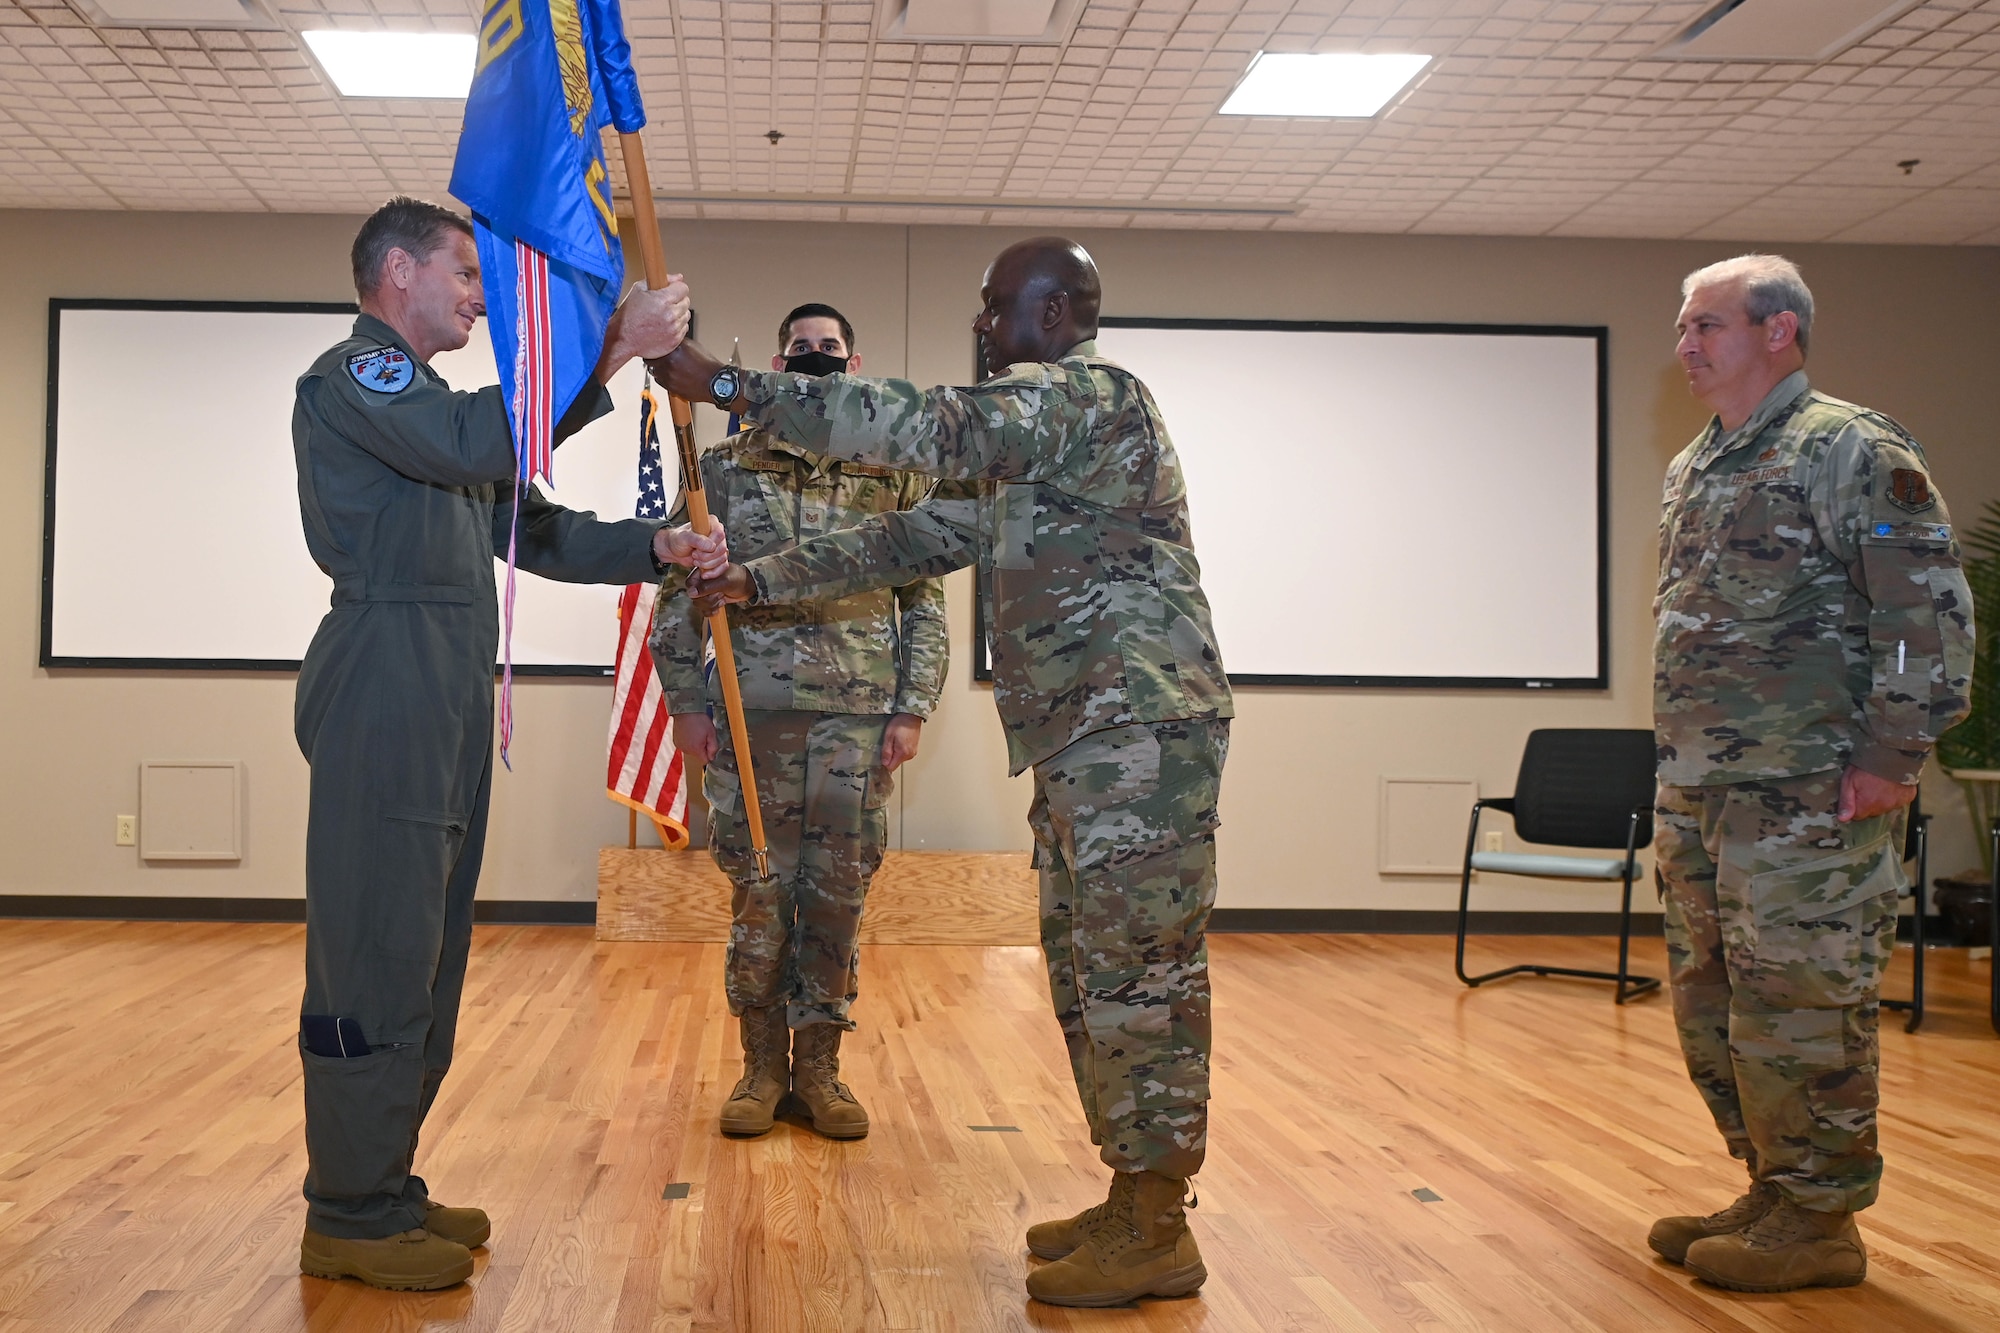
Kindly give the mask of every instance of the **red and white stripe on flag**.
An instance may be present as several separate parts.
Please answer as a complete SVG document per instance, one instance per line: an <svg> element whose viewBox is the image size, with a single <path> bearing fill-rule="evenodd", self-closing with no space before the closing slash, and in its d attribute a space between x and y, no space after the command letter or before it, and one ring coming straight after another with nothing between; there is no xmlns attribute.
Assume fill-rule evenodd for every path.
<svg viewBox="0 0 2000 1333"><path fill-rule="evenodd" d="M511 406L517 454L516 491L506 562L506 575L502 606L502 677L498 713L500 754L503 763L511 770L509 754L513 729L511 640L515 606L519 503L521 491L536 478L552 479L554 383L552 331L547 256L525 242L516 240L518 306L514 394Z"/></svg>
<svg viewBox="0 0 2000 1333"><path fill-rule="evenodd" d="M517 444L524 454L517 461L517 478L524 482L552 478L554 407L554 355L547 256L525 242L516 240L518 320L515 417Z"/></svg>
<svg viewBox="0 0 2000 1333"><path fill-rule="evenodd" d="M620 600L621 634L617 657L609 742L607 795L653 819L667 848L682 849L690 843L686 824L688 792L682 755L669 742L670 719L664 696L655 675L648 645L652 622L651 585L628 584Z"/></svg>

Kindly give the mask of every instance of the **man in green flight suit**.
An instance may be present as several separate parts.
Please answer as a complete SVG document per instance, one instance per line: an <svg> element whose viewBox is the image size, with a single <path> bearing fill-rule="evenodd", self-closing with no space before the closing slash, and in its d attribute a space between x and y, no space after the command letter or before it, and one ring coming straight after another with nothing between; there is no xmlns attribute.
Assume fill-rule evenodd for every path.
<svg viewBox="0 0 2000 1333"><path fill-rule="evenodd" d="M661 583L651 644L678 749L704 763L711 854L733 884L733 919L724 975L730 1010L738 1017L745 1072L721 1111L720 1129L735 1136L766 1133L788 1089L821 1134L839 1139L863 1138L870 1128L867 1113L839 1077L839 1050L857 988L858 936L867 889L884 851L893 772L916 753L924 721L938 703L949 662L943 591L933 578L790 606L758 606L729 618L772 865L769 876L758 875L752 858L734 749L720 744L711 712L722 695L704 676L704 619L692 609L687 574L675 568ZM849 527L879 513L912 509L931 489L929 478L801 451L766 429L747 428L705 452L701 464L710 508L733 550L747 557L784 552L821 533ZM811 375L860 370L851 323L832 306L808 303L783 319L773 369ZM684 505L668 521L685 521Z"/></svg>
<svg viewBox="0 0 2000 1333"><path fill-rule="evenodd" d="M1813 391L1804 370L1814 302L1796 267L1778 256L1746 255L1698 270L1684 281L1678 350L1690 389L1716 416L1668 469L1661 520L1655 703L1660 785L1656 837L1675 1016L1686 1064L1732 1155L1748 1166L1750 1189L1716 1214L1660 1218L1649 1235L1650 1248L1718 1286L1762 1292L1862 1282L1867 1258L1853 1215L1875 1201L1882 1168L1877 1142L1879 985L1894 944L1905 816L1930 749L1968 709L1973 609L1949 518L1920 446L1891 418Z"/></svg>
<svg viewBox="0 0 2000 1333"><path fill-rule="evenodd" d="M985 590L996 699L1015 773L1032 767L1036 789L1029 816L1042 869L1043 942L1054 1000L1093 1140L1115 1175L1106 1201L1075 1216L1030 1228L1030 1250L1053 1261L1028 1275L1029 1294L1054 1304L1094 1306L1193 1292L1207 1276L1184 1214L1188 1183L1206 1152L1211 1007L1204 931L1214 897L1217 806L1232 706L1194 556L1183 477L1156 403L1136 377L1099 355L1094 343L1101 289L1092 258L1070 240L1046 236L1010 246L989 266L974 327L990 377L975 387L922 390L904 381L737 371L690 344L656 366L677 393L722 404L807 452L945 478L923 503L711 575L712 544L697 543L697 600L778 603L840 595L977 564Z"/></svg>
<svg viewBox="0 0 2000 1333"><path fill-rule="evenodd" d="M450 1063L486 827L492 768L493 674L498 645L494 555L506 551L514 510L515 453L508 406L497 387L455 393L427 364L437 353L463 347L483 309L477 251L468 222L438 205L397 197L363 223L351 252L361 311L352 335L324 353L298 381L293 431L302 519L311 556L333 581L332 604L305 655L296 690L296 737L311 767L306 868L306 978L300 1036L309 1163L301 1271L399 1289L435 1289L464 1280L491 1227L481 1209L439 1207L412 1168L420 1128ZM620 584L657 578L676 551L666 529L638 521L604 523L550 503L531 487L520 496L519 567L561 581ZM671 351L688 327L687 289L678 280L660 293L636 288L612 318L598 372L557 427L558 440L610 409L603 384L633 356Z"/></svg>

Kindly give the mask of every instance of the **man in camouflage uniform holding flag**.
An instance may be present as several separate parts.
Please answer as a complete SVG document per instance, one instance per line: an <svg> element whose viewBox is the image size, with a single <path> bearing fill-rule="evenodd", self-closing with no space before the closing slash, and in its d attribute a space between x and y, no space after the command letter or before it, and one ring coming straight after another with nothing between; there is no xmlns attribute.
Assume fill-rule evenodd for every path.
<svg viewBox="0 0 2000 1333"><path fill-rule="evenodd" d="M1864 1279L1867 1256L1852 1215L1874 1201L1882 1168L1876 1140L1879 985L1894 944L1905 818L1922 766L1940 734L1966 713L1972 647L1971 603L1947 513L1918 444L1890 418L1812 391L1803 370L1814 304L1795 266L1774 256L1748 255L1697 271L1684 282L1678 351L1691 389L1717 416L1668 469L1661 526L1655 702L1661 784L1656 837L1676 1021L1688 1067L1733 1155L1748 1165L1751 1188L1731 1206L1705 1217L1663 1217L1648 1237L1652 1249L1715 1284L1748 1292L1851 1285Z"/></svg>
<svg viewBox="0 0 2000 1333"><path fill-rule="evenodd" d="M1215 892L1217 806L1232 706L1194 556L1183 477L1157 406L1142 384L1094 347L1100 290L1095 264L1074 242L1047 236L1010 246L988 268L975 328L985 366L1005 369L971 389L919 389L909 382L733 372L697 349L655 364L678 393L727 405L804 451L945 478L923 504L696 581L697 596L760 605L834 596L977 564L984 584L997 707L1007 734L1012 771L1035 771L1031 816L1043 878L1043 941L1055 1004L1094 1141L1115 1173L1107 1201L1076 1216L1031 1227L1029 1248L1053 1262L1029 1274L1029 1294L1054 1304L1094 1306L1193 1292L1207 1276L1184 1214L1188 1183L1205 1156L1211 1019L1204 930Z"/></svg>
<svg viewBox="0 0 2000 1333"><path fill-rule="evenodd" d="M859 930L868 883L882 861L894 770L916 754L923 722L938 704L949 661L942 585L930 578L787 606L758 606L731 617L730 624L773 873L760 877L752 857L734 748L720 743L710 709L722 700L704 676L704 619L691 607L686 571L674 567L660 586L651 645L679 749L705 764L712 855L734 886L725 982L731 1013L738 1016L745 1070L720 1114L723 1133L752 1136L768 1131L788 1089L822 1135L849 1140L869 1133L868 1114L839 1077L838 1051L856 992ZM804 452L767 430L751 427L706 451L701 462L710 511L745 558L773 554L880 513L914 508L932 488L926 477ZM773 368L812 376L860 369L850 322L831 306L809 303L782 320ZM684 505L670 521L685 522Z"/></svg>

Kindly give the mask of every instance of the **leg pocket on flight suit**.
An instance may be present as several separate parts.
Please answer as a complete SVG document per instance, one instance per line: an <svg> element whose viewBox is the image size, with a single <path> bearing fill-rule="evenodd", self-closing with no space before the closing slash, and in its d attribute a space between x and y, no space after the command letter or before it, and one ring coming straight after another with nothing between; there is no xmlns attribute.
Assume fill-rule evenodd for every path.
<svg viewBox="0 0 2000 1333"><path fill-rule="evenodd" d="M400 1191L423 1087L422 1051L414 1045L378 1048L363 1056L348 1058L321 1056L300 1048L309 1154L309 1193L323 1200L354 1199Z"/></svg>
<svg viewBox="0 0 2000 1333"><path fill-rule="evenodd" d="M370 904L378 947L387 956L435 962L442 949L448 880L464 844L470 819L460 814L384 804L378 825L373 900Z"/></svg>

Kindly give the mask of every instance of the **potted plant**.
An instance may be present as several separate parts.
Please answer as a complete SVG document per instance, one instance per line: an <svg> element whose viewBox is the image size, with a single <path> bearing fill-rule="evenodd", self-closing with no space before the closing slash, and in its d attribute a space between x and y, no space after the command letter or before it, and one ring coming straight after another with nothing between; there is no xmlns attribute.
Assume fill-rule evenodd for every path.
<svg viewBox="0 0 2000 1333"><path fill-rule="evenodd" d="M1990 502L1977 525L1959 534L1966 555L1965 570L1974 605L1976 640L1968 716L1940 739L1937 752L1942 768L1963 790L1982 861L1983 883L1967 882L1969 877L1938 881L1937 903L1961 939L1983 940L1986 936L1986 914L1993 909L1990 885L1993 868L1989 828L2000 813L2000 502Z"/></svg>

